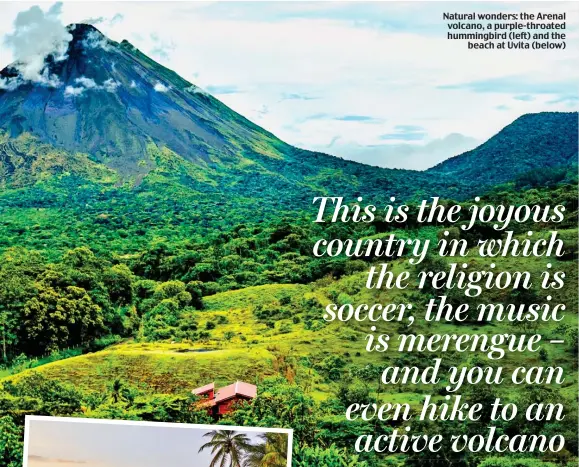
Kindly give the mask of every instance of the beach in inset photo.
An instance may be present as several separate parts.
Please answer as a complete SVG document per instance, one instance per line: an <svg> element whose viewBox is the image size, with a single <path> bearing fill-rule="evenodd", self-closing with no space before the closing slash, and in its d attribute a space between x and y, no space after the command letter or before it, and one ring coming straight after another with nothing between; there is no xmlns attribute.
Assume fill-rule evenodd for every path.
<svg viewBox="0 0 579 467"><path fill-rule="evenodd" d="M195 467L257 467L261 466L284 467L291 465L292 430L276 429L144 422L130 422L105 420L31 416L26 418L26 429L24 458L24 467Z"/></svg>

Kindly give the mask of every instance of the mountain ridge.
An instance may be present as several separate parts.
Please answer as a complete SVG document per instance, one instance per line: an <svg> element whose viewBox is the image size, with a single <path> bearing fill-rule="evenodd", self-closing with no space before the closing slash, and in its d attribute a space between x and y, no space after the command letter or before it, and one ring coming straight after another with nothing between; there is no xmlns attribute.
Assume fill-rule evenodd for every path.
<svg viewBox="0 0 579 467"><path fill-rule="evenodd" d="M504 183L513 179L513 173L520 174L534 170L577 165L578 154L577 145L577 135L579 131L577 112L540 112L538 113L524 114L502 129L495 135L474 149L448 159L425 171L434 174L443 174L459 178L467 178L484 177L487 185ZM533 154L533 160L526 156ZM502 170L496 170L498 166Z"/></svg>
<svg viewBox="0 0 579 467"><path fill-rule="evenodd" d="M512 180L521 172L559 164L571 165L572 156L554 160L552 147L576 147L577 135L570 131L574 114L540 114L536 117L520 118L474 150L454 157L426 171L378 168L332 156L293 147L231 109L173 71L155 62L125 40L118 43L107 38L93 26L78 24L68 27L71 37L65 57L47 57L44 76L59 82L58 87L19 80L18 64L12 64L0 71L5 86L0 91L0 130L11 144L0 141L0 174L4 186L18 188L31 183L46 182L55 172L60 178L71 171L83 178L105 173L107 168L118 174L117 185L129 182L156 190L155 184L226 196L270 196L281 202L295 202L300 206L313 196L323 194L357 197L363 192L370 196L395 196L398 200L431 196L463 199L486 187ZM66 158L55 158L47 174L34 172L31 177L20 173L33 165L32 159L43 159L42 151L51 154L66 151L76 167L67 167ZM528 138L520 121L537 120L532 126L533 134ZM520 165L512 163L521 153L521 147L532 151ZM474 153L493 161L488 164L472 163ZM21 145L27 146L29 162L23 163ZM543 129L542 120L561 120ZM537 138L545 141L540 155L537 150ZM556 133L562 121L567 130L561 136ZM31 142L35 137L43 149L39 152ZM103 165L103 170L90 166L89 162ZM509 162L509 167L501 166L501 159ZM519 144L516 138L529 139Z"/></svg>

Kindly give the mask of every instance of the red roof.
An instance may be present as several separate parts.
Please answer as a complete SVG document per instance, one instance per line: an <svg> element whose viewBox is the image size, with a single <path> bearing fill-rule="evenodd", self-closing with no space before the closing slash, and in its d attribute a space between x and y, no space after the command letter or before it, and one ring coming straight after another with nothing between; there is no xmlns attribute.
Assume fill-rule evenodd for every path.
<svg viewBox="0 0 579 467"><path fill-rule="evenodd" d="M202 395L215 390L215 384L214 382L198 388L197 388L192 391L194 395Z"/></svg>
<svg viewBox="0 0 579 467"><path fill-rule="evenodd" d="M215 399L217 403L227 400L234 397L238 395L253 399L257 394L257 386L247 383L238 381L230 385L222 388L218 390Z"/></svg>
<svg viewBox="0 0 579 467"><path fill-rule="evenodd" d="M193 390L192 393L199 396L213 392L213 397L207 400L200 401L201 406L213 406L238 396L244 397L250 399L256 398L257 392L257 387L251 384L239 381L215 391L215 384L211 383Z"/></svg>

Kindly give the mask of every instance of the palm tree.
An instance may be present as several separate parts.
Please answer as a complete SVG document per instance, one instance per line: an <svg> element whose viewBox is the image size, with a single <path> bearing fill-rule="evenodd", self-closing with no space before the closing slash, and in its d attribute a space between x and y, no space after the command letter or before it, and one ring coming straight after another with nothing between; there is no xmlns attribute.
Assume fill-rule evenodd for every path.
<svg viewBox="0 0 579 467"><path fill-rule="evenodd" d="M255 445L251 445L246 448L247 453L245 460L244 467L283 467L287 466L288 448L288 442L287 435L280 433L265 433L258 436L263 441Z"/></svg>
<svg viewBox="0 0 579 467"><path fill-rule="evenodd" d="M213 430L202 435L212 439L202 446L199 450L199 453L206 449L211 449L213 458L209 467L242 467L246 449L250 446L249 438L244 434L229 430Z"/></svg>

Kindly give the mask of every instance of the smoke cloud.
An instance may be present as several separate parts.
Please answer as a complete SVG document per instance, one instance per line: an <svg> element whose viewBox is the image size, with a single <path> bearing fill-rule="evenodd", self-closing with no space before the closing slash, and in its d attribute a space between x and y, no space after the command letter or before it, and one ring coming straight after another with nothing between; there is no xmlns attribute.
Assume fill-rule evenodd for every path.
<svg viewBox="0 0 579 467"><path fill-rule="evenodd" d="M164 93L169 91L169 88L162 83L158 82L157 82L154 87L154 90L161 93Z"/></svg>
<svg viewBox="0 0 579 467"><path fill-rule="evenodd" d="M211 96L210 95L208 92L197 86L192 84L191 86L185 89L185 91L194 94L199 94L207 96Z"/></svg>
<svg viewBox="0 0 579 467"><path fill-rule="evenodd" d="M73 96L71 97L81 96L85 91L90 90L102 90L113 93L121 84L111 78L104 81L102 85L98 85L93 79L89 78L82 76L84 77L76 78L75 83L79 86L66 86L64 94L66 96Z"/></svg>
<svg viewBox="0 0 579 467"><path fill-rule="evenodd" d="M88 49L101 48L106 51L110 50L110 46L108 41L106 37L96 31L90 31L87 35L83 42L84 47Z"/></svg>
<svg viewBox="0 0 579 467"><path fill-rule="evenodd" d="M58 78L50 74L45 62L46 58L52 55L56 61L65 59L68 45L72 37L60 19L62 3L56 3L45 12L38 6L33 6L27 10L19 13L14 22L14 32L6 35L4 41L5 45L11 48L16 61L14 65L20 74L19 78L10 81L18 80L29 81L52 87L60 85ZM4 83L7 89L10 84Z"/></svg>

